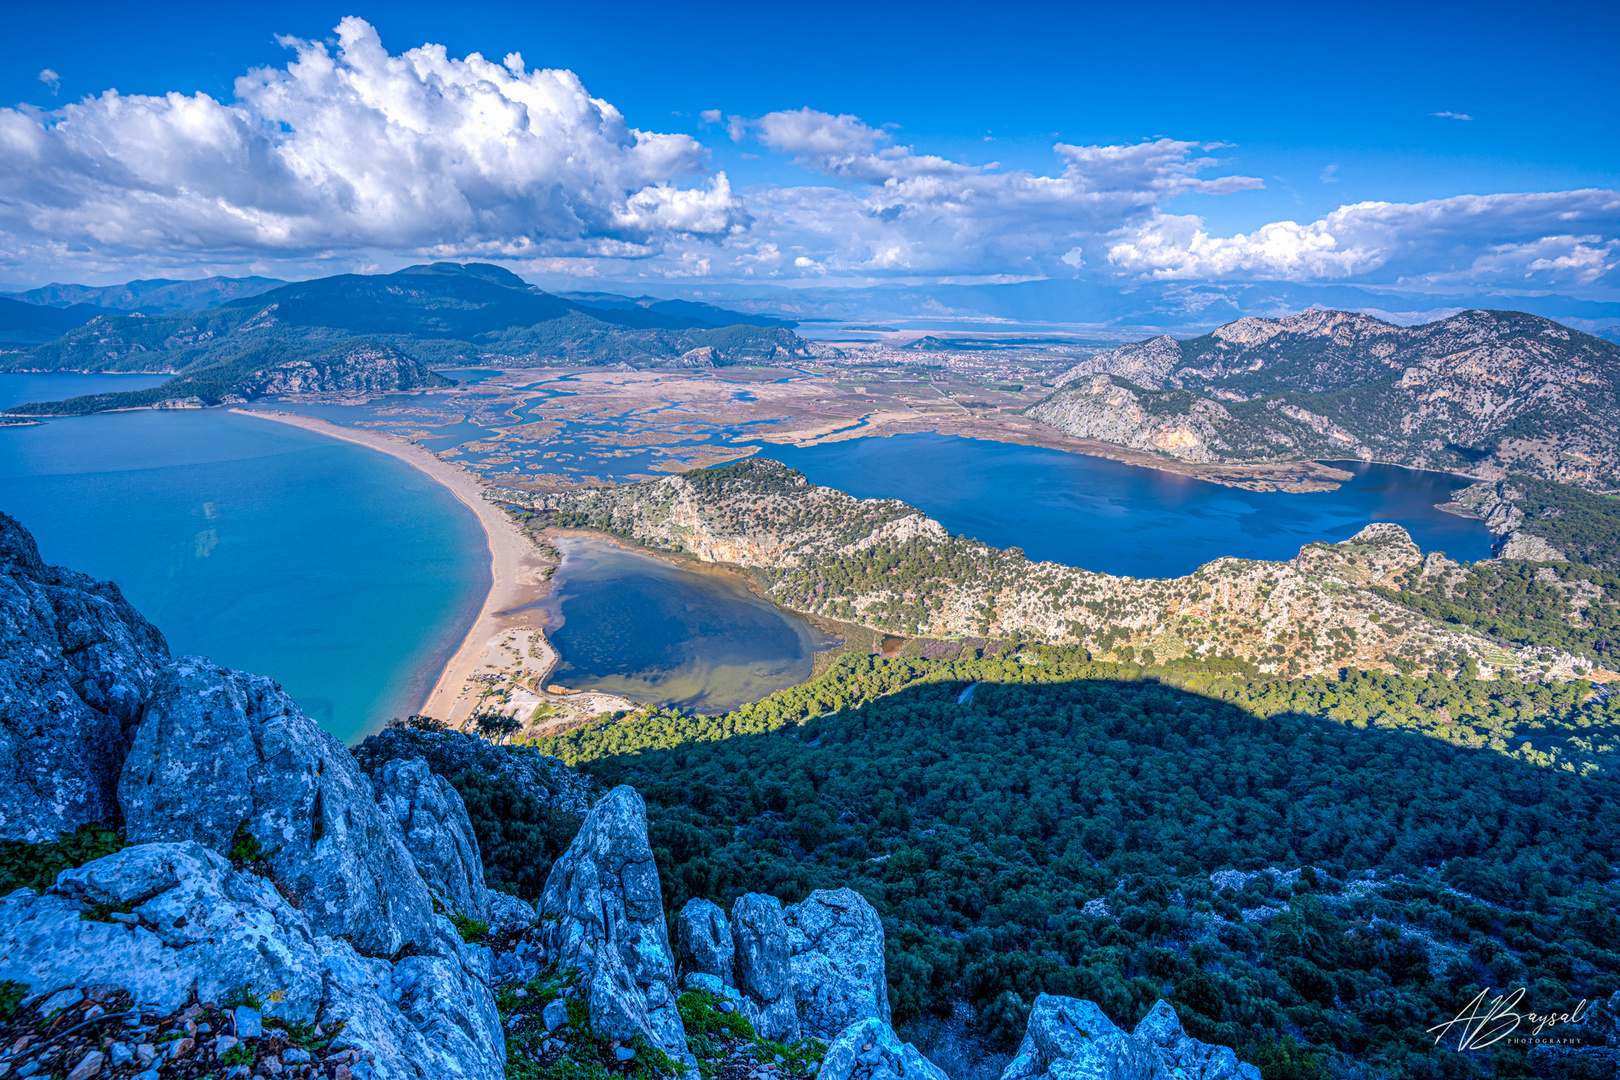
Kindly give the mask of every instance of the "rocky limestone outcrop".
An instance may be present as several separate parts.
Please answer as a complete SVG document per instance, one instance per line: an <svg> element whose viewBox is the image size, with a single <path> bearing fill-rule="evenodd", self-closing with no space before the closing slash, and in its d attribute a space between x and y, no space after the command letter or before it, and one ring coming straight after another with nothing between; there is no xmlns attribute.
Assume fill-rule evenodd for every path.
<svg viewBox="0 0 1620 1080"><path fill-rule="evenodd" d="M1485 478L1525 473L1599 490L1613 489L1620 462L1620 346L1523 312L1472 310L1423 326L1399 327L1359 313L1310 310L1281 319L1243 318L1202 336L1182 341L1161 337L1086 358L1057 380L1058 390L1029 413L1070 433L1142 448L1149 442L1122 411L1082 400L1113 379L1131 385L1131 407L1157 424L1204 417L1223 461L1269 461L1352 456L1422 468L1460 469ZM1216 401L1249 403L1243 408L1221 409Z"/></svg>
<svg viewBox="0 0 1620 1080"><path fill-rule="evenodd" d="M875 1019L866 1019L852 1024L831 1040L816 1080L949 1080L946 1073L910 1044L903 1042L886 1022Z"/></svg>
<svg viewBox="0 0 1620 1080"><path fill-rule="evenodd" d="M1144 408L1142 394L1118 383L1112 375L1099 374L1074 380L1063 389L1028 409L1029 416L1078 438L1091 439L1147 451L1158 452L1189 461L1206 462L1220 461L1225 444L1220 437L1220 427L1231 419L1227 409L1216 401L1189 398L1182 410L1169 412Z"/></svg>
<svg viewBox="0 0 1620 1080"><path fill-rule="evenodd" d="M792 1041L800 1037L801 1030L794 992L790 935L781 903L776 897L751 892L738 898L731 913L731 927L735 948L736 985L744 997L743 1011L763 1038Z"/></svg>
<svg viewBox="0 0 1620 1080"><path fill-rule="evenodd" d="M319 729L271 680L218 667L201 658L185 658L162 673L124 763L118 790L129 840L141 842L194 840L220 853L230 853L239 836L251 837L265 866L284 893L295 898L317 932L347 938L363 954L392 957L430 947L432 900L395 823L376 803L371 785L352 756L336 739Z"/></svg>
<svg viewBox="0 0 1620 1080"><path fill-rule="evenodd" d="M0 512L0 839L39 842L54 840L89 822L118 825L117 779L131 731L169 655L162 635L130 606L114 584L43 564L32 536L14 519Z"/></svg>
<svg viewBox="0 0 1620 1080"><path fill-rule="evenodd" d="M1524 559L1534 561L1567 561L1568 555L1550 542L1521 528L1526 517L1516 502L1524 498L1523 492L1504 481L1476 483L1454 494L1453 502L1482 519L1489 530L1498 538L1496 557L1507 559Z"/></svg>
<svg viewBox="0 0 1620 1080"><path fill-rule="evenodd" d="M568 768L564 763L531 747L495 745L460 731L433 731L404 726L392 726L367 738L353 753L365 771L372 775L389 761L423 759L434 773L448 780L468 770L509 783L525 797L559 811L584 816L590 809L598 795L588 779Z"/></svg>
<svg viewBox="0 0 1620 1080"><path fill-rule="evenodd" d="M791 988L803 1034L829 1039L852 1024L867 1019L890 1023L885 964L885 935L880 917L864 897L850 888L817 891L782 914L789 934Z"/></svg>
<svg viewBox="0 0 1620 1080"><path fill-rule="evenodd" d="M735 987L734 961L735 947L730 925L722 909L711 901L693 898L685 905L677 917L677 969L684 987L689 976L696 975L714 979L723 987Z"/></svg>
<svg viewBox="0 0 1620 1080"><path fill-rule="evenodd" d="M433 773L422 758L388 762L370 775L377 802L399 825L406 849L433 896L450 912L486 922L490 919L491 903L480 852L461 796L447 781Z"/></svg>
<svg viewBox="0 0 1620 1080"><path fill-rule="evenodd" d="M562 969L577 968L594 1030L603 1037L626 1040L639 1034L671 1056L685 1060L689 1055L675 1000L675 963L669 944L657 871L648 840L645 803L633 788L619 785L592 807L573 843L552 868L537 908L547 959Z"/></svg>
<svg viewBox="0 0 1620 1080"><path fill-rule="evenodd" d="M504 1044L491 992L489 951L464 944L449 920L432 913L432 897L405 843L399 821L458 833L462 846L423 844L424 866L441 882L459 869L469 896L480 879L466 815L452 791L421 770L394 769L386 811L354 758L267 679L223 669L199 658L170 659L161 635L132 610L113 586L42 564L30 536L13 519L0 519L0 837L48 841L90 820L121 828L133 846L60 875L49 890L19 889L0 900L0 978L25 983L35 997L109 987L163 1013L192 1000L217 1007L228 994L252 993L288 1022L342 1025L340 1040L378 1080L451 1076L493 1080L504 1073Z"/></svg>
<svg viewBox="0 0 1620 1080"><path fill-rule="evenodd" d="M488 950L463 944L443 917L433 918L423 952L396 962L362 956L347 942L317 933L304 913L290 904L266 877L234 870L225 858L197 842L139 844L64 873L43 894L22 888L0 899L0 978L23 983L36 998L67 987L102 986L127 991L138 1006L167 1014L193 999L216 1002L241 992L258 997L266 1014L291 1022L342 1028L333 1046L361 1050L375 1080L436 1080L441 1077L494 1080L504 1076L505 1054L498 1013L487 986Z"/></svg>
<svg viewBox="0 0 1620 1080"><path fill-rule="evenodd" d="M432 371L427 365L391 346L374 341L356 341L308 356L299 356L253 372L239 380L235 387L237 393L246 397L332 394L372 395L425 387L446 387L454 384L450 380Z"/></svg>
<svg viewBox="0 0 1620 1080"><path fill-rule="evenodd" d="M1221 557L1178 579L1143 579L1111 576L1051 562L1032 562L1020 549L999 549L934 527L913 529L907 541L868 540L918 512L894 500L867 500L803 483L803 476L774 462L747 459L711 472L530 498L558 524L610 529L649 545L702 554L715 548L686 546L693 536L724 537L740 565L759 570L771 599L784 607L866 626L886 633L944 639L983 637L1081 645L1102 660L1239 658L1266 675L1336 675L1341 668L1452 673L1469 656L1489 678L1504 670L1526 680L1561 680L1579 675L1587 662L1553 648L1525 647L1510 653L1476 633L1430 619L1365 587L1367 566L1341 580L1336 571L1363 558L1356 550L1374 545L1389 566L1417 548L1399 527L1386 523L1347 542L1336 555L1329 545L1307 545L1300 558L1282 563ZM689 512L691 528L672 531L669 513L677 503ZM748 553L779 552L770 559Z"/></svg>
<svg viewBox="0 0 1620 1080"><path fill-rule="evenodd" d="M1172 1008L1161 1000L1130 1034L1119 1028L1093 1002L1041 993L1035 1001L1018 1054L1003 1072L1001 1080L1065 1080L1081 1077L1103 1080L1261 1080L1257 1067L1239 1061L1231 1049L1197 1042L1185 1034Z"/></svg>

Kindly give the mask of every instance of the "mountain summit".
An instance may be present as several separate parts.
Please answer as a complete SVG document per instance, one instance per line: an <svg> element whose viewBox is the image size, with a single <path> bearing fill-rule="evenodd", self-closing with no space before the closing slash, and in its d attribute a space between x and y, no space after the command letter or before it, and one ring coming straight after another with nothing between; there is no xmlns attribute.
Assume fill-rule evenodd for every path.
<svg viewBox="0 0 1620 1080"><path fill-rule="evenodd" d="M1158 337L1093 356L1062 375L1056 393L1029 409L1030 415L1070 434L1207 462L1356 458L1496 475L1517 472L1605 489L1620 482L1620 346L1523 312L1472 310L1429 324L1404 328L1367 315L1340 311L1310 310L1282 319L1242 318L1197 338Z"/></svg>

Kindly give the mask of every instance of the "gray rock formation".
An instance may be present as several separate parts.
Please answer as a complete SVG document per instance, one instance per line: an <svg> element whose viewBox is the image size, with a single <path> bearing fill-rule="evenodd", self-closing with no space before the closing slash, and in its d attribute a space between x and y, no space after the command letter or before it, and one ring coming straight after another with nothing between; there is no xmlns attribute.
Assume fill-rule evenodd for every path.
<svg viewBox="0 0 1620 1080"><path fill-rule="evenodd" d="M1185 1033L1173 1008L1161 999L1134 1029L1133 1037L1151 1047L1167 1073L1172 1077L1186 1077L1190 1080L1261 1080L1256 1066L1240 1062L1232 1048L1204 1043L1192 1038Z"/></svg>
<svg viewBox="0 0 1620 1080"><path fill-rule="evenodd" d="M392 727L370 736L353 753L367 773L373 773L388 761L422 758L435 773L447 779L469 770L510 783L524 795L555 810L582 815L588 813L597 796L589 780L570 769L562 762L531 747L493 745L482 739L457 731L427 731L406 727Z"/></svg>
<svg viewBox="0 0 1620 1080"><path fill-rule="evenodd" d="M789 932L780 901L773 896L751 893L738 898L733 907L731 917L736 985L744 996L744 1012L762 1038L793 1041L801 1036L801 1031L794 993Z"/></svg>
<svg viewBox="0 0 1620 1080"><path fill-rule="evenodd" d="M261 876L234 871L224 858L200 844L191 842L136 845L60 875L56 885L42 894L20 889L0 899L0 978L24 983L35 997L68 987L107 986L128 991L138 1005L168 1013L195 997L214 1004L243 989L258 995L267 1014L290 1022L344 1025L334 1048L354 1047L370 1054L376 1080L425 1080L448 1076L493 1080L505 1076L504 1042L494 1001L483 981L488 965L487 950L463 945L446 919L434 918L426 951L396 963L361 956L346 942L314 933L309 920ZM124 914L127 921L100 921L86 912L98 904Z"/></svg>
<svg viewBox="0 0 1620 1080"><path fill-rule="evenodd" d="M131 729L168 654L162 635L127 603L115 585L69 571L45 566L29 533L15 520L0 512L0 840L51 841L87 823L119 824L115 785Z"/></svg>
<svg viewBox="0 0 1620 1080"><path fill-rule="evenodd" d="M537 908L548 958L562 968L579 969L593 1028L602 1037L625 1039L641 1034L669 1055L683 1059L689 1056L675 1001L675 962L669 944L657 871L648 839L645 804L634 788L620 785L593 806L571 846L553 866Z"/></svg>
<svg viewBox="0 0 1620 1080"><path fill-rule="evenodd" d="M902 1041L886 1022L871 1018L855 1022L831 1040L816 1080L948 1080L947 1074L910 1044Z"/></svg>
<svg viewBox="0 0 1620 1080"><path fill-rule="evenodd" d="M137 843L194 840L218 852L229 853L240 831L257 841L264 864L280 889L296 901L316 932L346 938L363 954L388 957L432 948L432 901L394 822L378 807L370 784L349 752L312 722L268 679L220 668L200 658L184 658L163 673L148 704L124 765L118 789L129 839Z"/></svg>
<svg viewBox="0 0 1620 1080"><path fill-rule="evenodd" d="M491 903L479 849L461 796L447 781L431 772L426 762L419 758L388 762L370 775L378 804L399 824L406 848L433 896L449 911L477 920L490 921ZM532 922L532 908L526 920L520 913L511 913L513 919Z"/></svg>
<svg viewBox="0 0 1620 1080"><path fill-rule="evenodd" d="M678 971L684 987L688 976L698 974L718 979L722 986L735 986L734 963L734 943L729 923L722 909L710 901L692 898L677 916Z"/></svg>
<svg viewBox="0 0 1620 1080"><path fill-rule="evenodd" d="M1036 999L1019 1052L1002 1074L1002 1080L1066 1080L1073 1077L1095 1077L1101 1080L1261 1080L1257 1067L1238 1061L1232 1049L1201 1043L1185 1034L1172 1008L1161 1000L1131 1034L1120 1029L1091 1001L1041 994Z"/></svg>
<svg viewBox="0 0 1620 1080"><path fill-rule="evenodd" d="M309 355L298 356L248 374L235 383L235 393L248 397L343 393L372 395L421 387L440 387L452 385L450 380L430 370L426 364L386 344L370 341L357 341Z"/></svg>
<svg viewBox="0 0 1620 1080"><path fill-rule="evenodd" d="M487 922L493 932L512 932L532 926L537 920L537 915L533 905L515 896L495 890L489 890L487 894L488 904Z"/></svg>
<svg viewBox="0 0 1620 1080"><path fill-rule="evenodd" d="M850 888L818 891L783 913L789 931L791 988L804 1034L829 1040L858 1020L873 1019L889 1024L891 1017L887 993L884 931L880 917L864 897Z"/></svg>

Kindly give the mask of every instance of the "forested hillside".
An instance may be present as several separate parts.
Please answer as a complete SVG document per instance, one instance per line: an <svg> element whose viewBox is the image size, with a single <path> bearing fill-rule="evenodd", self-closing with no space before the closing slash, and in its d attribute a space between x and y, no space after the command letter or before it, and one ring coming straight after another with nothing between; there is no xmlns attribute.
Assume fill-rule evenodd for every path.
<svg viewBox="0 0 1620 1080"><path fill-rule="evenodd" d="M260 373L291 363L318 367L359 345L389 351L425 371L432 366L545 363L707 366L802 355L805 344L786 327L727 324L724 309L661 311L594 307L542 292L503 268L482 264L434 263L384 275L342 275L282 285L201 311L98 315L45 344L7 351L2 366L17 371L114 371L174 373L183 377L157 390L99 397L30 411L38 415L146 406L159 401L196 397L207 403L265 393L299 393L298 389L264 389ZM65 313L42 307L33 310L60 322ZM393 389L431 384L419 379Z"/></svg>
<svg viewBox="0 0 1620 1080"><path fill-rule="evenodd" d="M1180 667L1151 669L1095 663L1076 650L1006 643L987 656L845 657L821 678L724 717L685 716L661 710L547 739L540 745L606 783L631 782L647 795L668 909L695 895L723 903L753 887L793 899L831 880L854 885L884 914L896 1021L917 1021L967 1002L979 1037L1005 1048L1016 1038L1033 995L1043 990L1095 999L1117 1022L1132 1023L1166 993L1196 1036L1235 1046L1268 1077L1523 1075L1522 1046L1466 1055L1437 1049L1426 1029L1451 1017L1481 988L1525 985L1548 1010L1620 990L1620 923L1614 865L1620 858L1620 797L1610 765L1620 708L1591 697L1584 682L1555 686L1349 673L1338 679L1268 682Z"/></svg>
<svg viewBox="0 0 1620 1080"><path fill-rule="evenodd" d="M1237 661L1259 672L1287 676L1334 673L1341 668L1452 673L1471 662L1478 670L1516 672L1525 677L1566 677L1585 667L1557 649L1530 642L1505 648L1463 625L1429 617L1372 589L1403 579L1426 582L1456 565L1421 553L1399 526L1377 523L1342 544L1310 544L1290 563L1221 558L1180 579L1156 580L1115 577L1028 559L1018 548L1003 550L949 533L938 523L897 500L865 500L808 484L802 475L767 459L748 460L659 480L556 494L502 493L545 523L607 531L649 546L752 568L773 600L787 607L908 637L1016 636L1053 643L1075 643L1103 658L1154 662L1178 658Z"/></svg>

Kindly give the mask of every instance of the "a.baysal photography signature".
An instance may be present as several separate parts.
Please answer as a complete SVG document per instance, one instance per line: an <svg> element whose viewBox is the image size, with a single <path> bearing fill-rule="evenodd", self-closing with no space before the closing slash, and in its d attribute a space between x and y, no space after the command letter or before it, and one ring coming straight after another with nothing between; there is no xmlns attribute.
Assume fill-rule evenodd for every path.
<svg viewBox="0 0 1620 1080"><path fill-rule="evenodd" d="M1457 1040L1455 1050L1462 1051L1482 1049L1511 1038L1517 1041L1538 1038L1562 1025L1579 1023L1588 1010L1590 1001L1583 999L1568 1011L1540 1013L1520 1010L1527 991L1522 987L1508 993L1491 996L1491 989L1483 990L1451 1020L1427 1029L1434 1036L1437 1045L1454 1035Z"/></svg>

